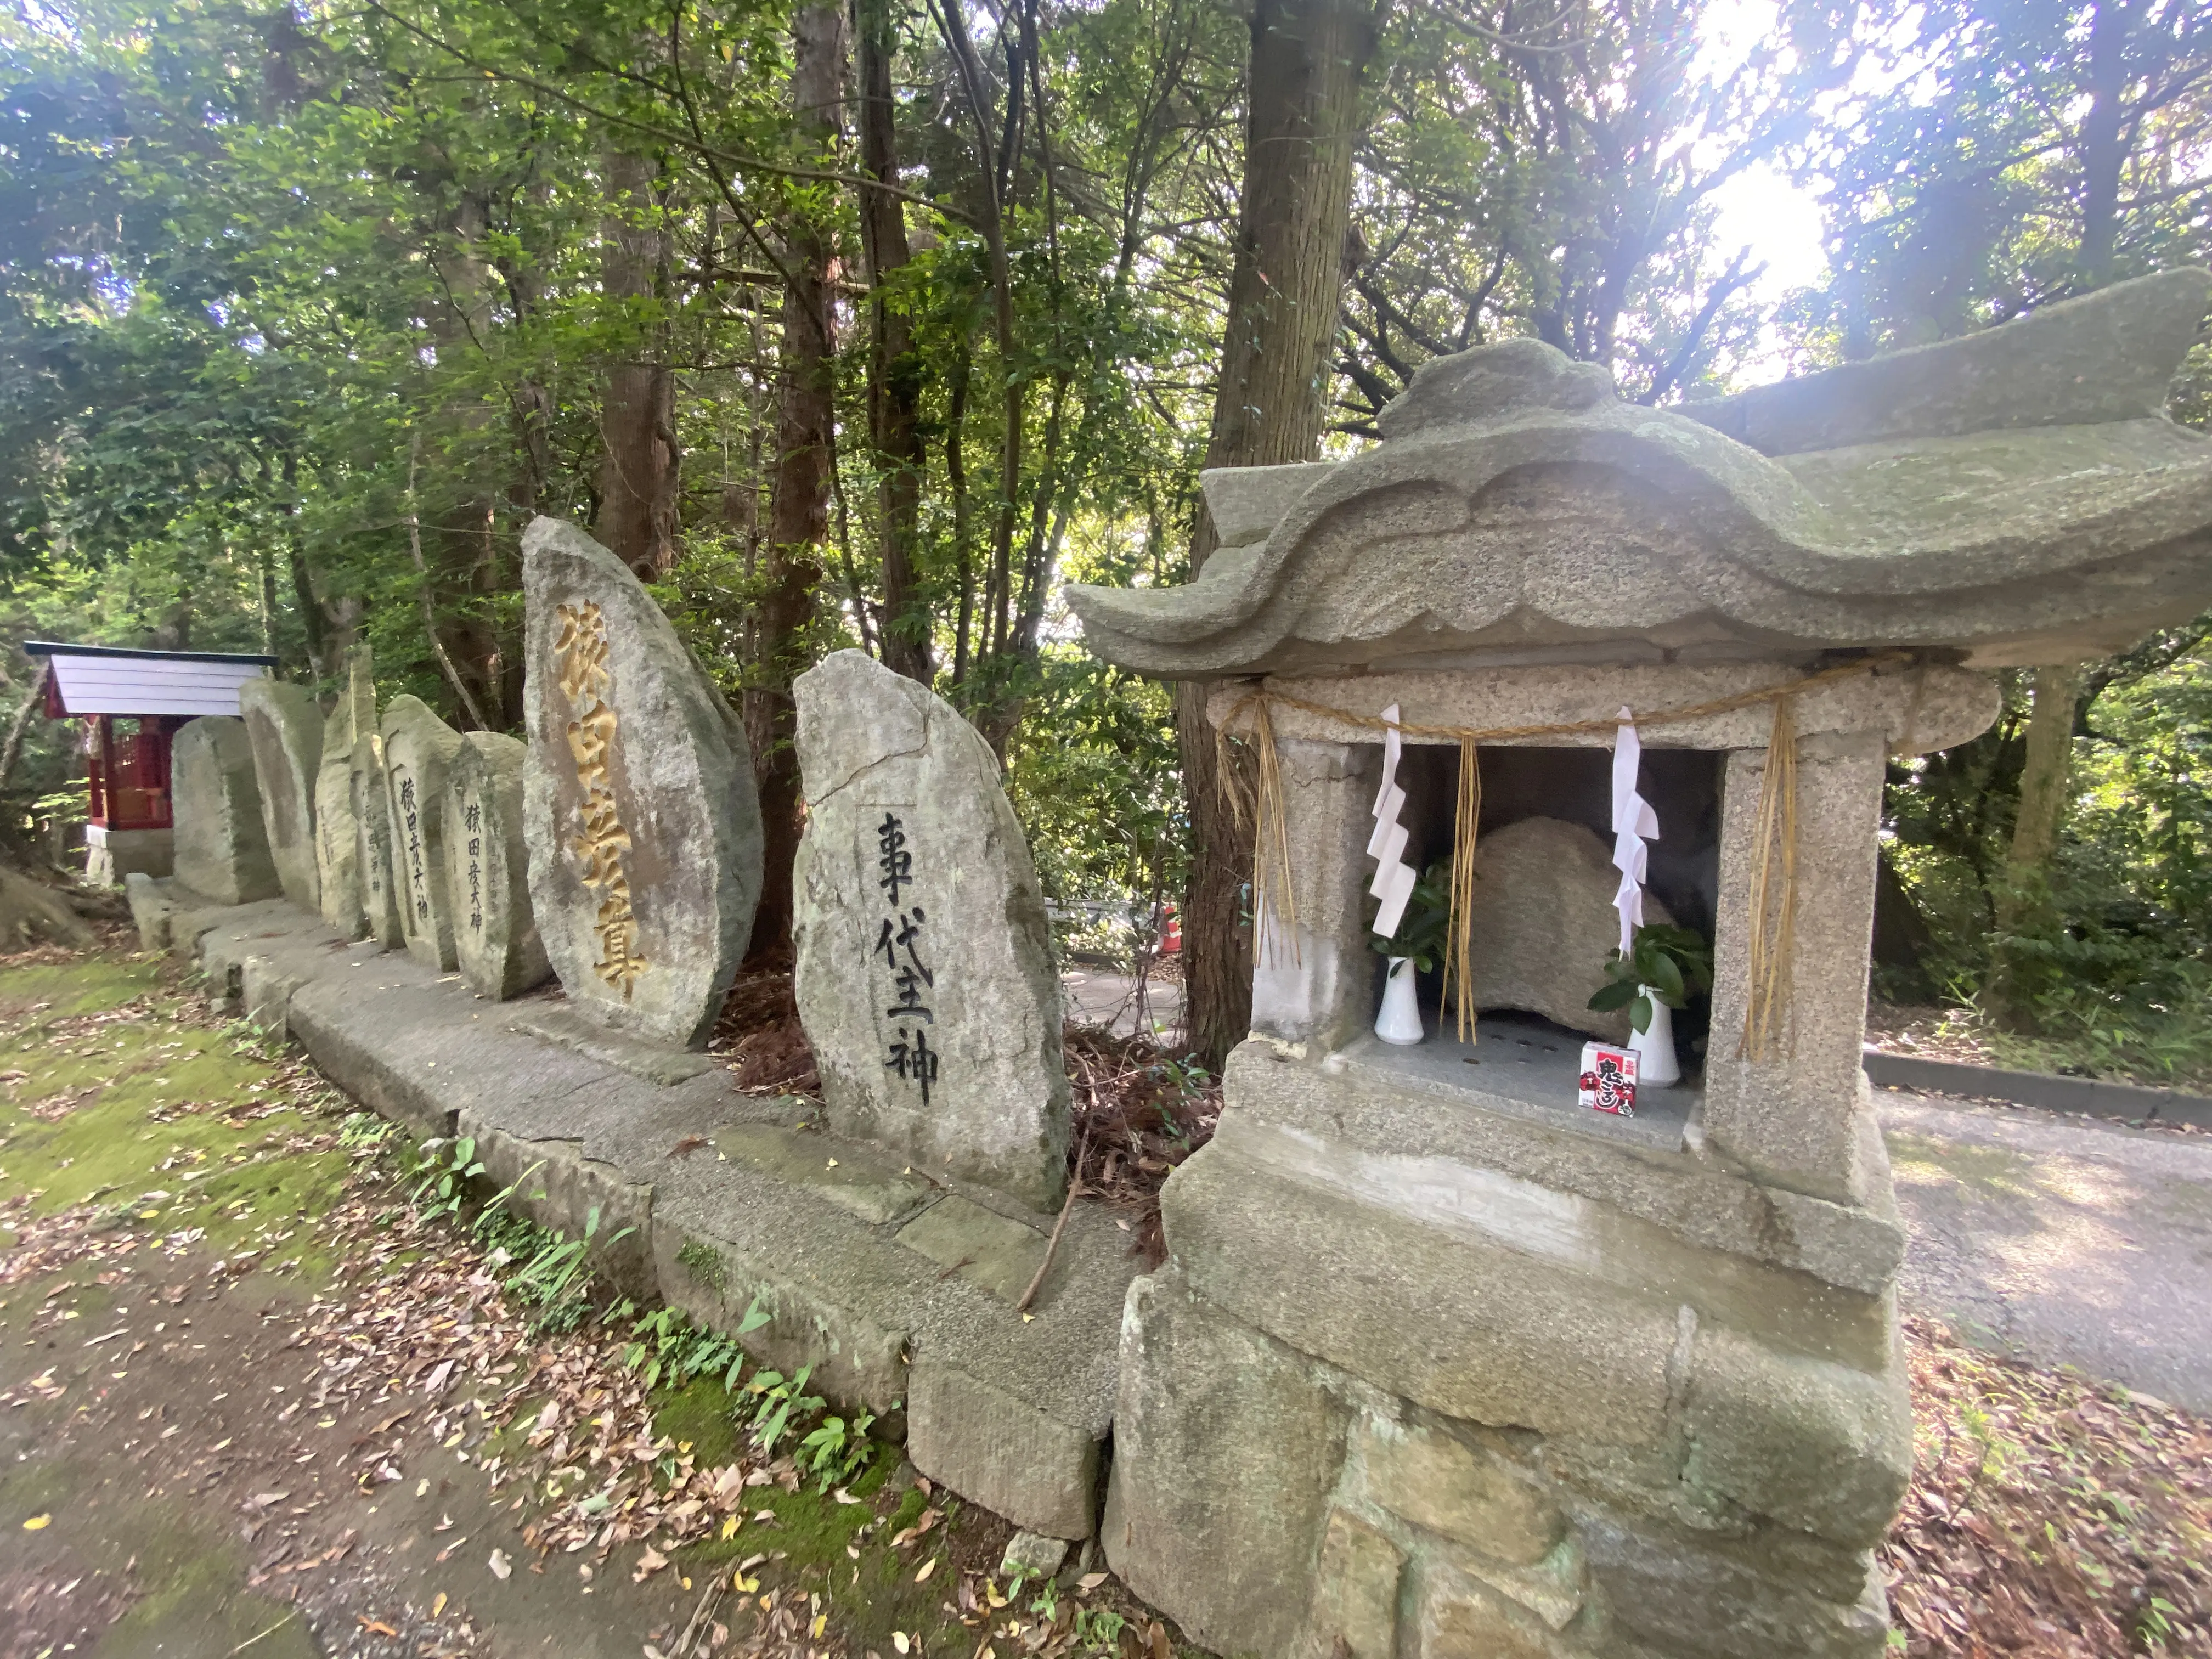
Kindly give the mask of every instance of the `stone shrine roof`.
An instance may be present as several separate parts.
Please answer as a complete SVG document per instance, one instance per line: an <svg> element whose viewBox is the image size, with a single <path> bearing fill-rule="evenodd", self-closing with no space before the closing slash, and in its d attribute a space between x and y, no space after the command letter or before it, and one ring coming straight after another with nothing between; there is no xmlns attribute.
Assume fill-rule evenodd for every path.
<svg viewBox="0 0 2212 1659"><path fill-rule="evenodd" d="M2120 285L1976 334L1671 410L1621 403L1605 372L1534 340L1514 340L1429 362L1378 418L1384 441L1344 462L1213 471L1201 480L1222 543L1194 583L1168 588L1067 587L1091 649L1111 662L1172 678L1536 663L1715 660L1876 647L1946 647L1974 665L2028 664L2109 653L2212 604L2212 441L2166 417L2166 390L2203 324L2212 276L2187 268Z"/></svg>

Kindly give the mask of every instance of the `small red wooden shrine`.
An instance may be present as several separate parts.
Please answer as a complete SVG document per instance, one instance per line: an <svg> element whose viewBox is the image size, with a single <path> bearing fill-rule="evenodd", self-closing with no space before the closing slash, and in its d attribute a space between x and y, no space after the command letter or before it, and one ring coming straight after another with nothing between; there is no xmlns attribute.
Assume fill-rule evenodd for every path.
<svg viewBox="0 0 2212 1659"><path fill-rule="evenodd" d="M173 827L170 763L173 732L191 719L206 714L238 715L240 684L266 673L276 659L261 655L138 650L31 641L21 647L27 655L46 659L43 679L46 714L51 719L76 718L86 720L84 747L90 793L89 823L109 836L131 831L167 830Z"/></svg>

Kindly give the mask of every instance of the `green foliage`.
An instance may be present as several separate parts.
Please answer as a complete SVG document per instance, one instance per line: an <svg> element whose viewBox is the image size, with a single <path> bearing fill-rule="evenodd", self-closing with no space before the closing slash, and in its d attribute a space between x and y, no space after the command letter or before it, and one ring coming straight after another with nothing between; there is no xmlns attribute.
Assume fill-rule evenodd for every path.
<svg viewBox="0 0 2212 1659"><path fill-rule="evenodd" d="M1394 934L1388 938L1370 934L1370 948L1385 957L1401 958L1415 972L1431 972L1441 963L1449 938L1450 915L1450 867L1448 860L1436 860L1417 881Z"/></svg>
<svg viewBox="0 0 2212 1659"><path fill-rule="evenodd" d="M459 1215L468 1196L468 1184L483 1172L484 1165L475 1158L476 1142L472 1137L453 1139L441 1137L425 1140L412 1152L409 1203L427 1217Z"/></svg>
<svg viewBox="0 0 2212 1659"><path fill-rule="evenodd" d="M876 1419L863 1410L849 1420L838 1415L826 1415L817 1427L799 1442L793 1456L799 1468L816 1477L819 1492L849 1481L866 1463L873 1449L866 1432Z"/></svg>
<svg viewBox="0 0 2212 1659"><path fill-rule="evenodd" d="M1652 998L1674 1010L1687 1007L1691 997L1709 992L1711 985L1711 955L1710 944L1693 930L1664 924L1644 924L1636 929L1630 951L1625 957L1617 948L1610 953L1605 969L1608 981L1588 1000L1590 1009L1605 1012L1627 1007L1634 1030L1640 1034L1649 1030L1653 1014Z"/></svg>
<svg viewBox="0 0 2212 1659"><path fill-rule="evenodd" d="M2202 1015L2212 990L2212 662L2203 622L2147 644L2140 653L2106 666L2082 713L2072 761L2073 799L2057 854L2021 933L1999 937L1991 901L2011 831L2021 702L2015 686L1996 729L1960 750L1893 769L1888 796L1892 857L1929 934L1923 968L1941 995L1957 1008L1951 1023L2009 1065L2178 1083L2212 1079L2212 1030ZM1998 949L2026 989L2038 1029L2029 1035L1989 1030L1973 1007Z"/></svg>
<svg viewBox="0 0 2212 1659"><path fill-rule="evenodd" d="M822 1397L805 1395L804 1389L812 1368L808 1364L788 1378L775 1370L759 1370L744 1384L744 1394L753 1398L749 1408L741 1401L738 1411L748 1425L754 1443L764 1455L771 1455L794 1425L794 1420L822 1408L826 1402Z"/></svg>

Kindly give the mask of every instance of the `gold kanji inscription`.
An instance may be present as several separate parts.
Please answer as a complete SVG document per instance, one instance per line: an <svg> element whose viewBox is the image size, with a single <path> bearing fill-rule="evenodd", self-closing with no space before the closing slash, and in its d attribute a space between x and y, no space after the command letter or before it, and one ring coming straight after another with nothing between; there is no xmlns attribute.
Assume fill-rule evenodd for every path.
<svg viewBox="0 0 2212 1659"><path fill-rule="evenodd" d="M580 831L572 843L582 881L599 898L592 925L600 956L594 970L605 983L620 988L626 1002L648 964L638 948L637 928L623 858L633 844L611 787L611 764L619 726L618 715L603 699L611 684L609 647L603 613L596 603L558 607L560 630L555 646L559 685L575 714L565 729L582 796L579 807Z"/></svg>

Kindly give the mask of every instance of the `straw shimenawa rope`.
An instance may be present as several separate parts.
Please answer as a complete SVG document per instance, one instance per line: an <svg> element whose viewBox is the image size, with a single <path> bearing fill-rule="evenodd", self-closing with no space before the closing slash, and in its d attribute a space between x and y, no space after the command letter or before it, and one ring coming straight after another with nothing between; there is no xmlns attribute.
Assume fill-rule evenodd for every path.
<svg viewBox="0 0 2212 1659"><path fill-rule="evenodd" d="M1474 859L1482 795L1478 744L1470 739L1461 742L1447 937L1443 969L1442 995L1455 1010L1457 1035L1462 1042L1472 1042L1474 1036L1472 987L1471 915L1474 898Z"/></svg>
<svg viewBox="0 0 2212 1659"><path fill-rule="evenodd" d="M1247 694L1232 707L1217 731L1218 776L1240 825L1254 819L1253 908L1262 957L1274 961L1282 935L1297 961L1297 916L1284 813L1283 781L1270 709L1280 706L1368 731L1458 743L1462 758L1445 966L1445 993L1471 984L1469 925L1480 787L1477 745L1559 737L1610 735L1620 723L1617 713L1586 720L1484 728L1428 725L1358 714L1264 687ZM1756 1060L1771 1058L1782 1039L1789 994L1788 963L1794 935L1796 828L1796 697L1820 686L1916 661L1911 652L1874 653L1792 680L1634 717L1638 730L1690 721L1770 703L1774 712L1758 817L1747 1018L1738 1055ZM1256 787L1248 790L1229 744L1232 737L1249 744L1255 755ZM1466 1039L1471 1013L1463 1005L1458 1011L1462 1039ZM1284 926L1269 929L1267 919L1279 916Z"/></svg>

